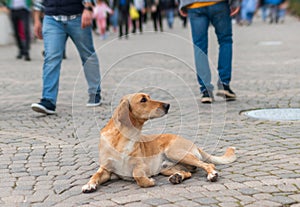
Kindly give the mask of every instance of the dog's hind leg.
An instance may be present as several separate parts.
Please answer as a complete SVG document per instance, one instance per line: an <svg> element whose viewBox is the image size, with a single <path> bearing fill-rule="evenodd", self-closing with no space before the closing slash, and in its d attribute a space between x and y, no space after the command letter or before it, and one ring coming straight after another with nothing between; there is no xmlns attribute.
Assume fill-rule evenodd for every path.
<svg viewBox="0 0 300 207"><path fill-rule="evenodd" d="M213 164L209 164L202 161L196 156L190 152L184 151L179 151L173 152L175 151L168 151L170 152L166 152L167 157L172 160L177 161L180 163L197 167L204 169L207 173L207 179L212 182L213 182L217 181L218 175L218 174L215 170L215 165Z"/></svg>
<svg viewBox="0 0 300 207"><path fill-rule="evenodd" d="M111 173L104 168L102 167L100 167L97 172L93 175L88 183L82 187L82 192L85 193L90 193L96 191L98 185L99 185L111 179Z"/></svg>
<svg viewBox="0 0 300 207"><path fill-rule="evenodd" d="M177 165L176 166L166 169L165 169L160 172L162 175L169 176L168 180L173 184L178 184L184 182L182 181L189 178L193 175L191 173L183 170L181 169L183 168Z"/></svg>

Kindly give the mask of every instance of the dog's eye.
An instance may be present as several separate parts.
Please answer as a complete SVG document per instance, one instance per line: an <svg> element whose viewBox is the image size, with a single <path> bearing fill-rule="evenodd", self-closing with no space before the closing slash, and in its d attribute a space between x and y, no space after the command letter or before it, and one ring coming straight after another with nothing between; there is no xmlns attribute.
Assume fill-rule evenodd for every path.
<svg viewBox="0 0 300 207"><path fill-rule="evenodd" d="M148 100L144 97L139 101L143 103L147 101Z"/></svg>

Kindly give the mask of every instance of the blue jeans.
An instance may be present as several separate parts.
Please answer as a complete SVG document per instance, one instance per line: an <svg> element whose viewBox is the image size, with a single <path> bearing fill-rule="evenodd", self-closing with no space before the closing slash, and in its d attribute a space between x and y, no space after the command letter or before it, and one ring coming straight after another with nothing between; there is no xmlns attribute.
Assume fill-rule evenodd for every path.
<svg viewBox="0 0 300 207"><path fill-rule="evenodd" d="M64 21L56 21L53 17L49 16L45 16L43 22L43 36L44 42L45 56L43 68L43 92L42 97L48 100L55 105L56 105L57 98L59 86L59 80L62 58L63 60L63 55L67 38L70 37L74 43L79 53L82 63L84 71L85 76L88 84L88 93L93 94L100 93L100 78L99 62L93 45L92 32L91 26L84 29L81 28L81 15L72 20Z"/></svg>
<svg viewBox="0 0 300 207"><path fill-rule="evenodd" d="M232 65L232 26L229 6L227 2L222 2L206 7L202 7L188 10L188 16L190 19L192 37L194 45L194 50L195 62L197 74L198 81L200 85L201 92L207 90L212 91L214 87L211 83L211 73L210 69L207 55L208 45L208 28L210 23L214 26L218 41L219 46L218 69L219 77L218 84L229 85L231 79Z"/></svg>
<svg viewBox="0 0 300 207"><path fill-rule="evenodd" d="M166 9L165 12L167 20L167 21L169 28L172 28L173 27L174 17L174 9L172 8L170 9Z"/></svg>

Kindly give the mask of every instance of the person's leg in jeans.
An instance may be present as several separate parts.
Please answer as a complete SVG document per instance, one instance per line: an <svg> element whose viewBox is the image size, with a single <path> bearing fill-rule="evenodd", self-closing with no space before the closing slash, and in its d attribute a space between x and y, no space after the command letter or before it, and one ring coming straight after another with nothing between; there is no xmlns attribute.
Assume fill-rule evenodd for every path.
<svg viewBox="0 0 300 207"><path fill-rule="evenodd" d="M210 93L213 89L213 85L211 83L211 72L209 67L209 63L207 55L208 45L208 33L209 19L207 15L207 9L208 8L204 7L203 8L199 8L191 9L188 10L188 16L190 20L191 30L194 47L194 52L196 69L197 73L197 78L200 85L200 90L202 94L205 91L210 91Z"/></svg>
<svg viewBox="0 0 300 207"><path fill-rule="evenodd" d="M81 58L85 76L88 84L88 91L89 95L100 94L101 89L100 88L100 83L101 79L100 75L99 64L98 58L93 45L92 30L91 26L84 29L81 28L81 17L77 17L76 19L68 21L66 27L67 34L68 34L74 43L79 53Z"/></svg>
<svg viewBox="0 0 300 207"><path fill-rule="evenodd" d="M165 11L166 15L169 28L173 28L174 16L174 12L173 8L169 9L168 9Z"/></svg>
<svg viewBox="0 0 300 207"><path fill-rule="evenodd" d="M218 41L219 45L218 67L219 77L219 84L229 85L230 81L231 81L232 63L232 24L230 14L230 10L229 6L226 2L222 2L209 7L209 11L212 25L214 26Z"/></svg>
<svg viewBox="0 0 300 207"><path fill-rule="evenodd" d="M261 6L261 13L263 22L265 22L267 19L267 12L268 6L265 4Z"/></svg>
<svg viewBox="0 0 300 207"><path fill-rule="evenodd" d="M66 41L68 36L64 30L64 26L62 22L57 22L54 18L49 16L45 16L43 22L43 34L45 54L43 69L43 91L42 98L49 100L52 104L56 105L57 98L59 86L59 79L62 59Z"/></svg>

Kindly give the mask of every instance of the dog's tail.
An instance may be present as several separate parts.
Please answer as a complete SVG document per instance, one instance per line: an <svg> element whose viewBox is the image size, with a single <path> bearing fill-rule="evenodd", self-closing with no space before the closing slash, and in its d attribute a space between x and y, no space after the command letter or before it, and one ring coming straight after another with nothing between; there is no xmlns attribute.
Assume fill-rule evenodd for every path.
<svg viewBox="0 0 300 207"><path fill-rule="evenodd" d="M235 148L233 147L228 147L224 155L222 156L214 156L207 153L200 149L198 149L200 154L201 154L202 158L203 161L215 164L228 164L234 162L237 158L235 152Z"/></svg>

